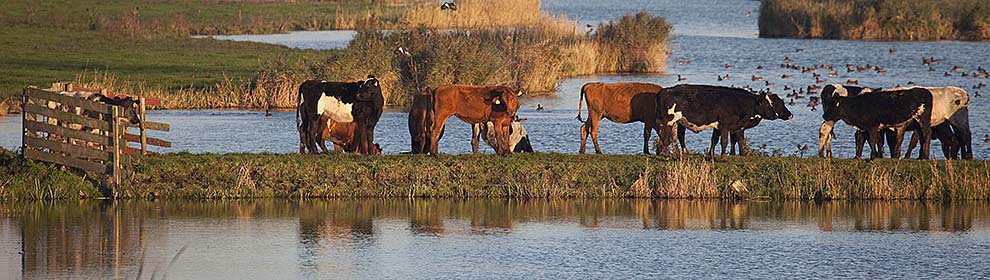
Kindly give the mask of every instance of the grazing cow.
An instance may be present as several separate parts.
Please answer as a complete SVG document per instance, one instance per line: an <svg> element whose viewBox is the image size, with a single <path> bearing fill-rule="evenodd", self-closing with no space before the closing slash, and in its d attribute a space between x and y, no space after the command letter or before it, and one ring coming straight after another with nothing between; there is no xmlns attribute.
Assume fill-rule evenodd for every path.
<svg viewBox="0 0 990 280"><path fill-rule="evenodd" d="M435 155L439 154L438 143L445 127L446 122L452 115L467 123L474 124L492 122L494 126L495 149L498 155L508 155L513 152L509 147L509 131L511 124L516 117L516 112L520 106L518 96L522 96L522 91L503 86L442 85L428 92L431 98L425 118L429 128L426 135L429 139L428 148L430 154Z"/></svg>
<svg viewBox="0 0 990 280"><path fill-rule="evenodd" d="M934 136L942 142L943 152L946 158L957 159L961 151L962 159L972 159L972 135L968 123L968 113L969 97L966 91L957 87L925 87L933 97L933 106L931 124ZM823 88L820 96L854 96L882 90L834 84ZM819 149L819 156L832 156L831 149L832 128L835 123L825 120L820 128ZM861 157L864 143L867 135L861 131L856 132L856 158ZM919 135L917 130L912 137L906 156L910 154L913 149L917 144ZM884 130L888 144L897 139L891 130ZM911 89L917 87L900 87L886 90L902 90ZM916 130L920 127L912 127L908 130Z"/></svg>
<svg viewBox="0 0 990 280"><path fill-rule="evenodd" d="M774 94L764 93L756 95L742 89L716 86L698 85L679 85L674 87L664 89L656 96L658 123L662 128L661 132L662 152L667 154L669 145L670 147L682 126L696 133L709 128L715 129L709 151L709 155L714 153L716 142L721 142L721 155L726 155L726 146L730 138L730 134L735 134L758 124L760 119L789 119L793 116L784 104L783 100ZM738 137L741 151L748 150L744 137ZM678 153L682 153L684 149L678 149Z"/></svg>
<svg viewBox="0 0 990 280"><path fill-rule="evenodd" d="M586 83L581 90L579 104L578 120L583 122L581 129L581 144L579 153L585 153L587 139L590 134L597 154L602 154L598 141L599 125L603 117L617 123L644 122L644 141L643 150L644 154L649 154L649 142L651 135L651 129L659 132L659 128L656 123L657 115L655 95L662 90L659 85L644 83ZM581 119L582 103L585 98L587 101L589 117L586 121Z"/></svg>
<svg viewBox="0 0 990 280"><path fill-rule="evenodd" d="M340 152L354 152L355 146L353 146L354 133L357 127L356 123L340 123L332 120L327 116L323 116L320 121L322 129L320 140L318 142L319 146L324 153L329 152L324 142L330 141L333 145L335 151ZM376 143L372 148L370 154L377 155L381 154L381 147Z"/></svg>
<svg viewBox="0 0 990 280"><path fill-rule="evenodd" d="M871 149L871 158L882 157L881 132L886 129L892 129L895 133L893 142L888 140L894 157L900 157L900 145L903 140L904 133L913 125L918 125L922 139L922 158L927 160L930 145L931 129L931 117L933 109L932 96L929 90L918 88L913 89L888 91L874 91L867 94L854 95L844 94L827 94L822 96L823 114L824 121L833 123L842 120L858 130L867 132L867 141Z"/></svg>
<svg viewBox="0 0 990 280"><path fill-rule="evenodd" d="M431 98L432 90L425 88L420 95L414 96L411 108L408 117L408 125L411 138L412 149L410 153L415 154L427 153L429 151L428 142L428 130L432 122L427 118L430 114L432 97ZM513 152L533 152L529 139L524 127L521 124L521 120L516 119L510 126L509 147ZM490 122L486 122L486 127L479 124L473 124L472 151L478 153L478 140L479 136L483 136L485 140L492 148L496 148L495 142L496 138L494 132L494 123ZM439 137L442 138L444 132L442 129Z"/></svg>
<svg viewBox="0 0 990 280"><path fill-rule="evenodd" d="M530 153L534 152L529 139L527 132L522 124L526 119L517 119L510 124L509 149L516 153L526 152ZM480 124L474 124L473 126L472 147L476 154L478 149L477 145L479 136L490 146L494 148L496 147L495 142L494 125L492 122L488 122L484 125Z"/></svg>
<svg viewBox="0 0 990 280"><path fill-rule="evenodd" d="M370 74L366 80L347 83L310 80L302 83L299 88L299 92L297 112L297 125L300 135L300 153L305 153L307 149L312 153L318 153L317 146L322 129L320 119L326 115L331 120L342 123L355 123L354 139L352 143L355 153L368 154L374 152L374 129L381 116L384 104L384 100L378 80Z"/></svg>

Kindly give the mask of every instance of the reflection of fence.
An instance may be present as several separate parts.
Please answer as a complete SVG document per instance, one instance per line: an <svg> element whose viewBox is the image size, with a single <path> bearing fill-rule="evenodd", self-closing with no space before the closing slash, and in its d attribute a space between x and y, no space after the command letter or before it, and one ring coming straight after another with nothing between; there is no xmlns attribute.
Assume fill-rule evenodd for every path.
<svg viewBox="0 0 990 280"><path fill-rule="evenodd" d="M138 98L137 111L142 121L138 124L131 124L124 116L124 110L133 109L61 94L62 91L92 91L83 89L73 89L71 84L56 83L51 90L44 90L33 87L25 88L22 96L23 112L23 153L26 158L53 163L108 175L115 189L119 183L121 175L126 171L122 169L123 155L142 154L149 154L147 146L171 147L171 143L164 140L148 137L146 130L169 131L169 124L148 122L145 115L148 102L143 98ZM140 134L128 134L128 127L139 127ZM127 143L136 143L140 145L138 149L129 147Z"/></svg>

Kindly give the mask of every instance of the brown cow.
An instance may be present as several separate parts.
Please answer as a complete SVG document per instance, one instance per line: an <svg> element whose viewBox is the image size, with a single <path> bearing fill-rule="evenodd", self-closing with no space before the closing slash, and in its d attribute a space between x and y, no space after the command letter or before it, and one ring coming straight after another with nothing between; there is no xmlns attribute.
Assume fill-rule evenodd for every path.
<svg viewBox="0 0 990 280"><path fill-rule="evenodd" d="M438 143L444 129L446 121L452 116L472 125L490 122L494 124L496 148L497 155L507 155L512 153L509 147L509 127L516 116L516 112L520 106L518 96L522 95L522 91L503 86L442 85L432 90L432 109L426 119L431 120L428 133L430 154L438 155Z"/></svg>
<svg viewBox="0 0 990 280"><path fill-rule="evenodd" d="M656 122L656 95L662 89L659 85L644 83L619 83L609 84L596 82L586 84L582 87L577 119L585 123L581 127L581 144L579 153L585 153L587 137L591 136L597 154L602 154L598 141L598 133L599 125L603 117L617 123L643 122L645 124L644 131L644 140L643 153L649 154L649 142L651 135L651 129L660 132ZM586 98L590 117L585 121L581 119L581 102Z"/></svg>
<svg viewBox="0 0 990 280"><path fill-rule="evenodd" d="M329 152L324 142L329 141L333 144L335 152L354 152L357 147L353 146L354 137L357 126L355 122L347 123L334 122L329 116L323 116L320 121L320 126L323 127L318 144L324 153ZM381 148L376 142L371 148L369 154L376 155L381 155Z"/></svg>

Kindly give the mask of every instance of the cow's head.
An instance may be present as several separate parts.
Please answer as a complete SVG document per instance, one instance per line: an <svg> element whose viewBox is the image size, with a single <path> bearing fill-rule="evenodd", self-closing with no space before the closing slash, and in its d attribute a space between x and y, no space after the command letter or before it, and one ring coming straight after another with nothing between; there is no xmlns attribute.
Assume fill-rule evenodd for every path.
<svg viewBox="0 0 990 280"><path fill-rule="evenodd" d="M846 101L850 97L842 96L834 96L830 98L822 100L823 116L823 120L827 121L838 122L841 118L841 114L839 108L842 103Z"/></svg>
<svg viewBox="0 0 990 280"><path fill-rule="evenodd" d="M123 98L119 97L110 98L101 94L97 95L99 101L110 105L119 106L123 108L123 117L127 119L131 124L139 124L141 120L137 111L138 101L129 96Z"/></svg>
<svg viewBox="0 0 990 280"><path fill-rule="evenodd" d="M509 87L496 87L489 94L486 103L490 103L492 109L492 113L489 120L493 122L495 128L497 145L496 150L498 154L505 155L513 153L509 144L510 126L516 117L516 113L520 106L518 97L524 93L520 90L513 89Z"/></svg>
<svg viewBox="0 0 990 280"><path fill-rule="evenodd" d="M358 92L356 96L358 100L365 101L373 101L383 96L380 85L380 81L373 75L368 75L367 79L361 82L360 83Z"/></svg>
<svg viewBox="0 0 990 280"><path fill-rule="evenodd" d="M374 143L373 147L372 145L372 151L369 153L372 155L380 155L382 154L382 150L379 144L378 143Z"/></svg>
<svg viewBox="0 0 990 280"><path fill-rule="evenodd" d="M769 113L761 116L768 119L778 119L789 120L793 118L793 114L789 111L784 102L780 97L775 94L765 93L760 94L761 102L762 103L761 107L765 107L770 109L770 112L766 112Z"/></svg>

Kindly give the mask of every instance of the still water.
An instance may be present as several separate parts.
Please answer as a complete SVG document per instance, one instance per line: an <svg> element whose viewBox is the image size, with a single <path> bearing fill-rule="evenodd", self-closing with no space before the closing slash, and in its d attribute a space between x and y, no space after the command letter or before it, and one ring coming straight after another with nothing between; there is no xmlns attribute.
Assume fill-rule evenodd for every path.
<svg viewBox="0 0 990 280"><path fill-rule="evenodd" d="M522 201L510 200L415 200L332 200L302 201L274 200L217 201L98 201L39 203L7 203L0 207L0 278L129 278L163 276L178 279L470 278L704 278L729 276L735 278L990 278L990 205L983 203L955 204L929 204L912 202L826 203L618 200Z"/></svg>

